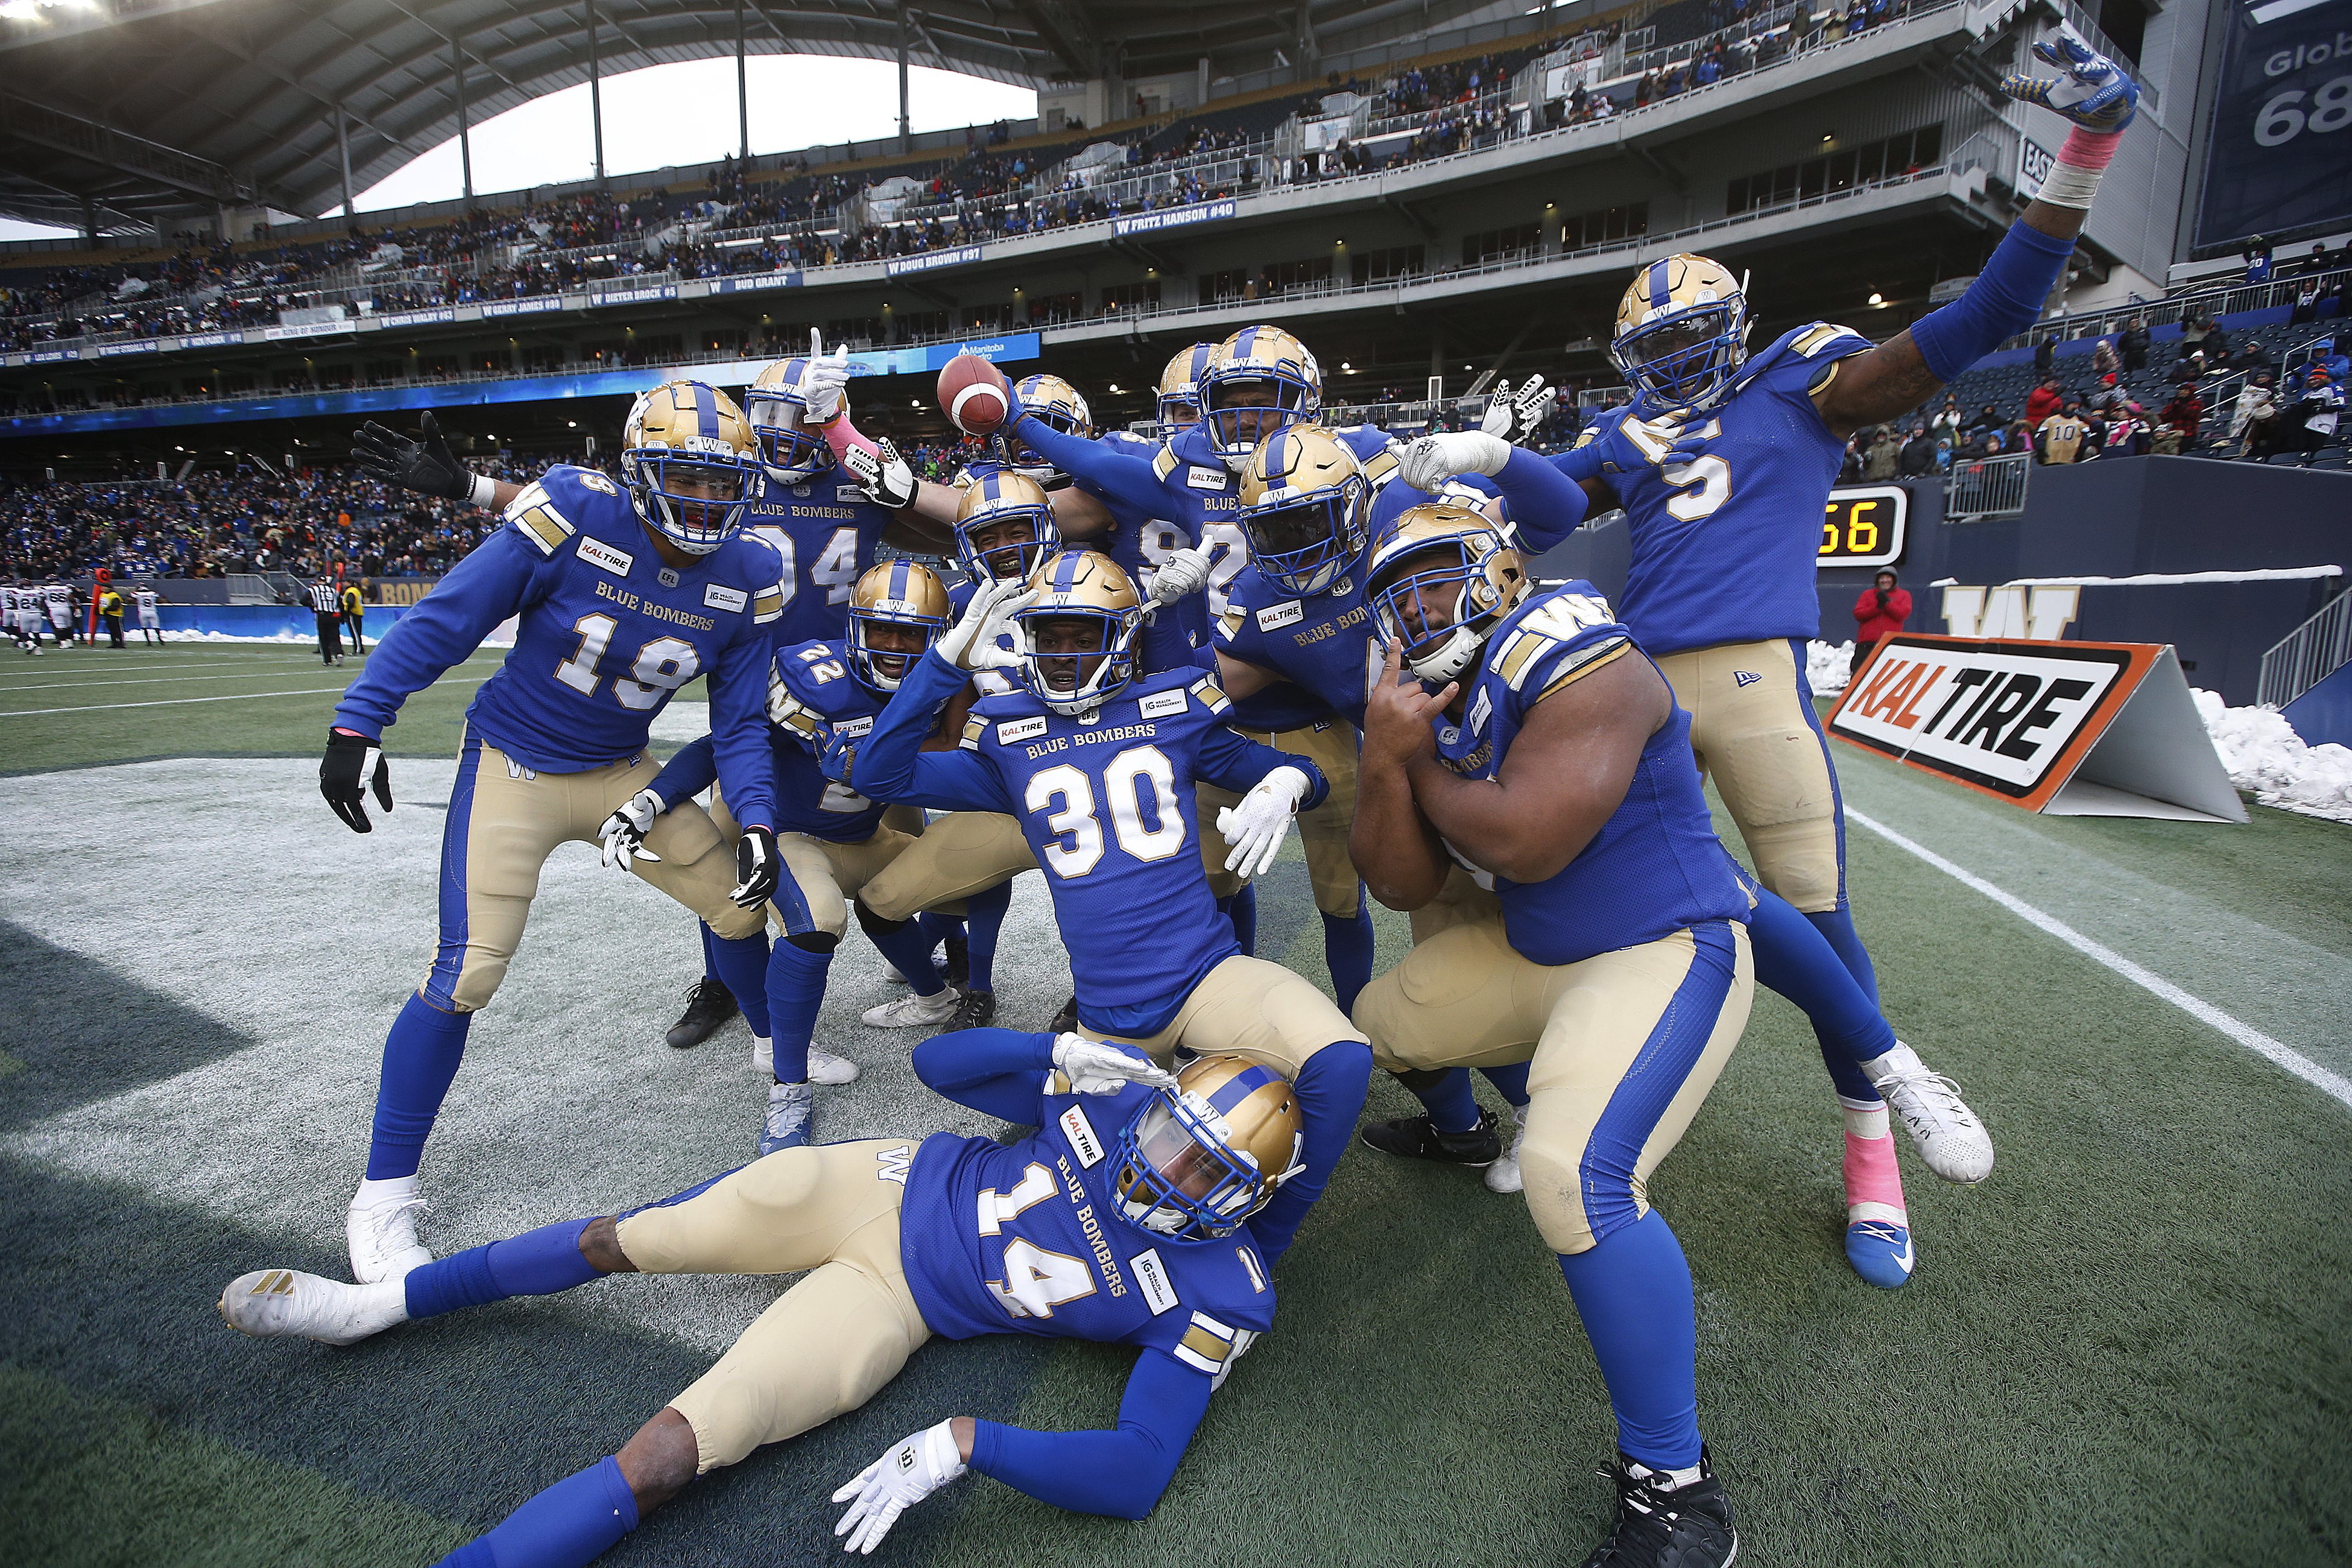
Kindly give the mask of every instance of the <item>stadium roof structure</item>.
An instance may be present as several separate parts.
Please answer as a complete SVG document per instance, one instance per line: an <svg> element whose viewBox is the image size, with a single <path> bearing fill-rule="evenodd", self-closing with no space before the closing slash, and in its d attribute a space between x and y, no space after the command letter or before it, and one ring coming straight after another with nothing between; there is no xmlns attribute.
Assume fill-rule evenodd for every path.
<svg viewBox="0 0 2352 1568"><path fill-rule="evenodd" d="M1488 0L1203 0L1180 5L1143 0L0 0L0 210L33 220L101 230L253 205L311 216L339 206L346 186L359 192L459 131L541 95L646 66L748 52L895 58L1026 86L1193 72L1205 58L1213 76L1287 65L1309 81L1326 40L1367 41L1516 8Z"/></svg>

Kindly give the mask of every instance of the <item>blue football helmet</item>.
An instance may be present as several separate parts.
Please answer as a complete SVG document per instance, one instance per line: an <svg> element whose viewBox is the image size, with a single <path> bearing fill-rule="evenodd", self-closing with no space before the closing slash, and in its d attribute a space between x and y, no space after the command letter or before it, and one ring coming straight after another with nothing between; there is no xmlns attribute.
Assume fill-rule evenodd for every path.
<svg viewBox="0 0 2352 1568"><path fill-rule="evenodd" d="M936 643L951 621L950 603L943 584L926 567L907 558L877 563L862 574L853 587L847 611L847 652L854 676L870 689L884 694L895 692L914 663ZM910 630L920 635L920 646L880 647L875 645L873 634L879 626Z"/></svg>
<svg viewBox="0 0 2352 1568"><path fill-rule="evenodd" d="M631 503L640 519L681 550L694 555L710 554L734 535L761 479L750 426L731 398L704 383L682 380L665 383L638 396L625 424L620 465Z"/></svg>
<svg viewBox="0 0 2352 1568"><path fill-rule="evenodd" d="M804 379L810 363L806 358L790 358L767 365L746 391L743 407L757 444L757 456L767 477L781 484L799 484L836 465L836 458L821 431L809 426Z"/></svg>
<svg viewBox="0 0 2352 1568"><path fill-rule="evenodd" d="M1062 545L1061 538L1047 495L1032 479L1012 468L993 468L973 475L962 486L953 529L959 563L976 583L1026 579ZM983 546L978 535L990 536Z"/></svg>
<svg viewBox="0 0 2352 1568"><path fill-rule="evenodd" d="M1370 488L1348 446L1319 426L1302 426L1277 432L1261 444L1242 473L1237 521L1248 542L1250 562L1262 574L1291 593L1307 595L1323 593L1362 553L1366 543Z"/></svg>
<svg viewBox="0 0 2352 1568"><path fill-rule="evenodd" d="M1254 324L1225 339L1198 381L1201 416L1209 441L1229 469L1238 473L1261 442L1282 429L1314 422L1321 412L1323 390L1319 363L1294 334L1276 327Z"/></svg>
<svg viewBox="0 0 2352 1568"><path fill-rule="evenodd" d="M1474 666L1491 631L1526 598L1533 587L1519 555L1485 514L1452 501L1435 501L1409 508L1382 526L1372 542L1367 566L1367 594L1384 640L1402 644L1402 662L1433 689L1458 679Z"/></svg>
<svg viewBox="0 0 2352 1568"><path fill-rule="evenodd" d="M1127 573L1108 556L1085 549L1070 549L1048 557L1029 582L1035 597L1012 618L1024 681L1045 706L1065 716L1082 717L1090 714L1131 682L1135 673L1134 644L1141 624L1142 601ZM1064 640L1073 623L1081 623L1084 637L1071 642Z"/></svg>
<svg viewBox="0 0 2352 1568"><path fill-rule="evenodd" d="M1610 353L1611 361L1636 393L1646 415L1695 413L1715 405L1727 394L1746 357L1746 341L1751 325L1741 281L1720 264L1700 256L1678 252L1643 268L1622 299Z"/></svg>
<svg viewBox="0 0 2352 1568"><path fill-rule="evenodd" d="M1200 384L1218 353L1218 344L1195 343L1173 355L1168 363L1158 384L1156 396L1157 434L1164 439L1195 424L1200 416Z"/></svg>
<svg viewBox="0 0 2352 1568"><path fill-rule="evenodd" d="M1177 1076L1177 1089L1157 1089L1123 1125L1115 1143L1121 1164L1114 1187L1122 1212L1132 1224L1174 1244L1202 1244L1229 1237L1273 1197L1282 1184L1303 1171L1303 1118L1292 1083L1273 1069L1235 1055L1208 1055L1188 1065Z"/></svg>

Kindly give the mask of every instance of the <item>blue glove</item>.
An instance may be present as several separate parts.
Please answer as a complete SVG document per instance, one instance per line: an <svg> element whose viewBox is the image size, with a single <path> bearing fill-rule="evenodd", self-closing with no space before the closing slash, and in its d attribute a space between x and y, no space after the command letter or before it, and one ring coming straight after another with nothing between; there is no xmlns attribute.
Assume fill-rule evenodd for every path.
<svg viewBox="0 0 2352 1568"><path fill-rule="evenodd" d="M2066 73L2058 79L2013 72L2002 78L2001 91L2010 98L2048 108L2084 131L2101 134L2119 132L2136 118L2139 87L2112 61L2092 50L2071 35L2063 34L2054 40L2037 40L2032 47L2036 57Z"/></svg>

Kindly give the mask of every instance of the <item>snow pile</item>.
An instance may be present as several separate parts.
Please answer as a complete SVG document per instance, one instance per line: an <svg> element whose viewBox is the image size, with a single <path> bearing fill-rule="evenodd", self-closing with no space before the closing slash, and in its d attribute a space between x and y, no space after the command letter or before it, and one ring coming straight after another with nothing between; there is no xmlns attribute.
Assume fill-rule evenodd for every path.
<svg viewBox="0 0 2352 1568"><path fill-rule="evenodd" d="M1835 645L1815 638L1808 646L1806 674L1809 689L1816 696L1832 695L1843 692L1849 681L1849 667L1855 647L1851 640Z"/></svg>
<svg viewBox="0 0 2352 1568"><path fill-rule="evenodd" d="M2231 708L2218 693L2200 689L2192 691L2200 716L2234 785L2255 793L2261 804L2339 822L2352 823L2352 750L2335 743L2308 747L2276 710L2267 706Z"/></svg>

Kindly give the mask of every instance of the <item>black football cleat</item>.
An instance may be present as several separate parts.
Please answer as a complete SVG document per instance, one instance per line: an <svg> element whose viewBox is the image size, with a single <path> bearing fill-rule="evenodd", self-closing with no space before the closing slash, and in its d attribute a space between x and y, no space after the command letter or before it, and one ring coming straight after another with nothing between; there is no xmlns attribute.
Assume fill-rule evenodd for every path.
<svg viewBox="0 0 2352 1568"><path fill-rule="evenodd" d="M1696 1479L1677 1485L1620 1453L1615 1462L1595 1472L1613 1481L1618 1497L1610 1534L1583 1562L1581 1568L1727 1568L1738 1556L1738 1538L1727 1498L1703 1449Z"/></svg>
<svg viewBox="0 0 2352 1568"><path fill-rule="evenodd" d="M686 1009L677 1022L666 1034L667 1046L680 1049L692 1048L709 1038L739 1011L738 1004L727 986L716 977L706 975L688 990Z"/></svg>
<svg viewBox="0 0 2352 1568"><path fill-rule="evenodd" d="M1078 1026L1076 1000L1074 994L1055 1014L1049 1025L1049 1032L1057 1035L1076 1031Z"/></svg>
<svg viewBox="0 0 2352 1568"><path fill-rule="evenodd" d="M1493 1114L1482 1108L1476 1128L1461 1133L1437 1131L1428 1115L1402 1118L1367 1125L1359 1131L1362 1142L1371 1148L1394 1156L1421 1159L1479 1169L1494 1163L1502 1155L1503 1146Z"/></svg>
<svg viewBox="0 0 2352 1568"><path fill-rule="evenodd" d="M962 994L955 1012L942 1032L989 1026L996 1013L996 1000L992 991L969 991Z"/></svg>
<svg viewBox="0 0 2352 1568"><path fill-rule="evenodd" d="M970 974L968 933L961 924L950 930L944 940L944 956L943 977L947 984L961 990L968 986Z"/></svg>

